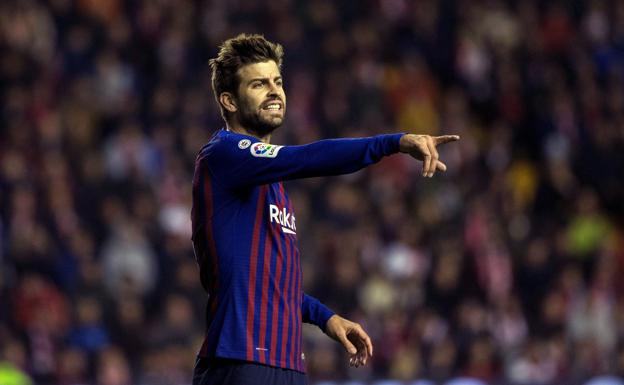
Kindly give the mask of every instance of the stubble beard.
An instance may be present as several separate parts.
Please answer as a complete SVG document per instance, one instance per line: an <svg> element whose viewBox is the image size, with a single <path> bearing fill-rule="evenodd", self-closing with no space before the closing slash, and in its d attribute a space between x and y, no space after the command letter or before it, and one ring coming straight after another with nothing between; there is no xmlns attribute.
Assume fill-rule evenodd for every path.
<svg viewBox="0 0 624 385"><path fill-rule="evenodd" d="M268 135L283 124L283 117L279 118L275 117L271 118L266 118L261 111L255 110L253 108L249 108L245 103L244 107L240 109L240 124L247 129L257 133L261 136Z"/></svg>

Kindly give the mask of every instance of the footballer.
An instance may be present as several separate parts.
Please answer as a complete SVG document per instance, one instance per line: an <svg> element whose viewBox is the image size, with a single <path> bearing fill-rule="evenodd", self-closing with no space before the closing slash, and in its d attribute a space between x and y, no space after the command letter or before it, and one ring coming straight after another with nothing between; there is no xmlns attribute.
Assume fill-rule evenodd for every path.
<svg viewBox="0 0 624 385"><path fill-rule="evenodd" d="M271 143L271 133L284 122L287 103L280 71L284 48L258 35L243 34L223 42L216 58L210 60L213 90L226 126L214 134L197 156L193 182L192 241L200 272L201 283L209 295L206 314L207 322L205 338L197 357L193 385L292 385L307 384L302 346L302 322L317 325L323 332L343 345L348 352L352 366L364 365L373 356L373 344L361 326L337 315L318 300L303 292L300 255L297 244L296 214L282 182L291 179L352 173L397 152L407 153L423 162L423 176L432 177L437 170L446 171L446 166L438 158L437 145L458 140L456 135L437 136L402 134L389 134L363 138L324 140L301 146L284 146Z"/></svg>

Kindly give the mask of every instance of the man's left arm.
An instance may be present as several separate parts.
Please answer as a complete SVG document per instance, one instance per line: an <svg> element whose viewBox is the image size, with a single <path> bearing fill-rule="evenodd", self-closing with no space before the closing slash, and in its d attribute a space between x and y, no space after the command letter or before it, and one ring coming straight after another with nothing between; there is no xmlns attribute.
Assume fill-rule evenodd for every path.
<svg viewBox="0 0 624 385"><path fill-rule="evenodd" d="M373 347L370 338L360 325L339 316L322 303L317 299L304 293L301 308L303 322L313 324L319 327L326 334L337 341L340 342L350 355L350 365L358 367L367 363L368 358L372 357Z"/></svg>

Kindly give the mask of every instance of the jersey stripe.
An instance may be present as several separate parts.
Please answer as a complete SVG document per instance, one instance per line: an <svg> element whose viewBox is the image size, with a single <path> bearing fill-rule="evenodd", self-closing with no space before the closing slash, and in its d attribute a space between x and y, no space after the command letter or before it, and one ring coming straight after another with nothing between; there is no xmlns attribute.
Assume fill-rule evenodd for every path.
<svg viewBox="0 0 624 385"><path fill-rule="evenodd" d="M285 237L284 242L284 247L287 264L287 268L286 272L287 276L287 281L285 284L285 298L287 309L285 316L286 339L285 348L286 355L285 359L288 366L292 368L293 366L289 364L291 360L292 350L292 336L294 328L292 322L293 305L292 304L292 293L291 288L293 281L293 276L292 271L293 265L290 250L290 237Z"/></svg>
<svg viewBox="0 0 624 385"><path fill-rule="evenodd" d="M273 231L272 234L273 240L277 247L276 264L276 276L274 282L274 288L272 305L273 311L271 322L271 334L270 357L269 361L271 365L276 365L277 344L280 322L278 318L279 310L282 306L281 300L283 291L281 285L283 270L283 257L281 245L281 234L279 230L279 226L272 226L270 225ZM283 201L279 193L278 201L282 207L283 205Z"/></svg>
<svg viewBox="0 0 624 385"><path fill-rule="evenodd" d="M290 236L283 235L280 240L280 249L281 249L284 262L284 277L281 285L283 310L283 316L281 317L282 329L281 341L277 341L281 344L281 355L280 359L281 365L287 365L288 355L288 349L289 337L292 332L292 328L289 328L289 319L288 314L290 314L292 310L289 300L289 292L288 288L291 281L291 275L290 271L292 263L287 250L287 243ZM279 198L281 204L284 205L286 198L283 192L283 187L281 182L278 185L280 193Z"/></svg>
<svg viewBox="0 0 624 385"><path fill-rule="evenodd" d="M301 313L301 302L302 298L301 291L301 270L298 249L293 238L289 236L292 246L290 249L293 262L293 277L294 275L293 301L294 311L292 312L295 319L294 321L293 338L293 352L290 357L294 360L294 367L300 371L301 355L301 330L302 326ZM290 212L294 212L290 201L287 208Z"/></svg>
<svg viewBox="0 0 624 385"><path fill-rule="evenodd" d="M294 258L292 239L289 237L287 245L289 256L292 262L291 265L291 280L289 289L290 293L290 302L291 310L290 314L291 320L292 330L290 334L290 352L289 356L290 360L290 366L295 368L295 362L294 357L296 354L296 343L295 339L297 327L296 316L295 318L297 307L296 309L297 304L296 300L295 285L297 276L296 271L296 262Z"/></svg>
<svg viewBox="0 0 624 385"><path fill-rule="evenodd" d="M214 299L210 307L210 312L213 317L216 312L218 297L218 287L219 283L218 264L219 261L212 228L213 222L213 195L210 174L206 168L204 179L204 192L206 203L206 216L207 220L206 227L206 235L209 254L211 258L212 276L210 278L212 292L211 290L210 294Z"/></svg>
<svg viewBox="0 0 624 385"><path fill-rule="evenodd" d="M256 272L258 260L258 248L263 210L266 193L266 188L263 186L259 191L258 202L256 208L256 213L253 230L250 254L249 281L248 286L247 321L246 329L247 335L247 360L253 361L255 349L254 344L254 321L255 299L256 276Z"/></svg>
<svg viewBox="0 0 624 385"><path fill-rule="evenodd" d="M285 363L290 354L287 357L287 352L290 345L290 339L292 332L289 335L290 327L290 315L292 311L290 292L289 287L290 287L292 274L291 269L291 261L290 254L288 250L288 239L284 239L283 241L285 260L286 258L285 280L283 288L283 299L285 310L283 314L283 322L282 343L282 348L280 361ZM289 238L288 236L283 238Z"/></svg>
<svg viewBox="0 0 624 385"><path fill-rule="evenodd" d="M210 264L210 273L208 285L209 298L207 308L207 326L205 342L202 346L202 354L209 348L208 333L216 312L218 300L217 292L218 284L218 275L217 271L218 265L218 258L212 230L213 206L213 197L211 181L209 171L205 168L203 174L202 194L204 199L205 221L206 246L203 251L202 262Z"/></svg>
<svg viewBox="0 0 624 385"><path fill-rule="evenodd" d="M289 366L294 368L296 362L294 358L296 354L296 340L295 342L296 334L296 301L295 292L296 270L296 262L294 258L293 248L297 247L293 244L293 237L286 237L286 252L290 263L289 276L290 276L288 288L289 318L288 322L290 326L289 329L290 329L288 345L288 354ZM285 197L285 193L282 186L280 186L281 192Z"/></svg>
<svg viewBox="0 0 624 385"><path fill-rule="evenodd" d="M263 259L262 286L261 291L260 318L259 338L258 345L258 352L260 363L266 363L267 350L266 341L266 335L267 313L269 312L268 303L268 290L269 282L271 278L270 269L272 253L271 242L268 229L265 233L265 241Z"/></svg>
<svg viewBox="0 0 624 385"><path fill-rule="evenodd" d="M293 347L294 347L292 356L294 360L294 365L295 369L299 370L299 341L297 340L299 333L300 322L299 319L300 302L298 297L299 295L298 289L299 285L298 263L295 250L293 250L293 260L294 264L293 273L294 277L293 294L293 303L294 309L293 313L295 329L293 331Z"/></svg>
<svg viewBox="0 0 624 385"><path fill-rule="evenodd" d="M297 268L296 267L297 281L296 297L297 301L296 309L297 317L297 325L296 344L297 346L295 359L297 363L296 367L300 370L302 370L302 361L301 356L302 352L302 348L301 344L302 340L302 317L301 313L302 299L302 287L301 289L302 282L302 278L300 262L300 256L296 248L294 257L296 262Z"/></svg>
<svg viewBox="0 0 624 385"><path fill-rule="evenodd" d="M208 198L205 193L206 191L204 180L204 174L201 168L201 159L198 157L196 161L196 170L194 178L194 189L197 185L197 195L202 198L197 199L198 203L193 205L193 215L194 225L200 229L204 230L204 236L194 233L195 241L194 250L197 263L201 266L206 263L206 240L205 235L207 232L205 218L201 213L208 214L207 205ZM207 323L206 321L205 337L199 352L200 355L206 355L209 347L209 334L210 326L212 321L210 313L210 302L208 302L205 311ZM207 291L209 291L208 284L200 274L201 283Z"/></svg>
<svg viewBox="0 0 624 385"><path fill-rule="evenodd" d="M255 362L259 362L259 357L261 353L261 350L259 350L260 320L262 309L261 305L262 299L263 274L265 257L264 250L266 242L266 226L263 224L260 230L259 239L259 243L257 251L258 255L258 259L256 271L256 275L254 303L254 309L255 319L253 325L253 335L254 357Z"/></svg>
<svg viewBox="0 0 624 385"><path fill-rule="evenodd" d="M302 326L303 328L302 319L302 314L301 310L302 302L302 273L300 256L298 248L294 246L294 257L296 261L297 265L296 273L298 278L298 283L297 287L296 296L298 302L297 307L297 326L298 324L297 343L298 347L297 350L297 354L295 358L297 361L297 366L299 370L303 370L302 366L303 362L302 357ZM289 208L291 211L293 210L291 201L289 204Z"/></svg>

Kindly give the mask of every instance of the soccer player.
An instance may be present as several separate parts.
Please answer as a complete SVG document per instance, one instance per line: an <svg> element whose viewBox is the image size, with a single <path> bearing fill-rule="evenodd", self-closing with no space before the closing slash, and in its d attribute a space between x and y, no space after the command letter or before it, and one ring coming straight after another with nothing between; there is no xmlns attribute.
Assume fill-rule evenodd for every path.
<svg viewBox="0 0 624 385"><path fill-rule="evenodd" d="M302 291L302 277L295 212L281 181L300 178L351 173L379 161L383 157L401 151L423 161L423 176L432 177L437 170L445 171L446 167L438 158L436 145L460 139L456 136L431 137L427 135L391 134L365 138L323 140L302 146L283 146L270 143L271 133L283 123L286 109L286 97L280 72L283 53L281 45L270 42L261 36L243 34L223 42L217 57L210 60L213 90L225 121L225 128L218 131L200 151L196 160L193 184L192 239L202 284L209 294L206 335L196 361L193 385L213 385L294 385L307 383L302 346L302 322L317 325L329 336L341 343L350 355L350 365L362 366L374 355L371 340L361 326L337 315L317 300Z"/></svg>

